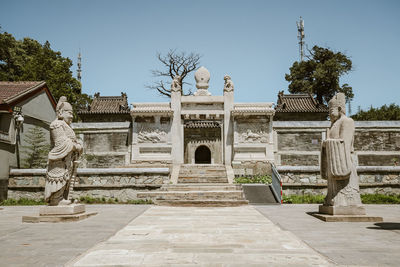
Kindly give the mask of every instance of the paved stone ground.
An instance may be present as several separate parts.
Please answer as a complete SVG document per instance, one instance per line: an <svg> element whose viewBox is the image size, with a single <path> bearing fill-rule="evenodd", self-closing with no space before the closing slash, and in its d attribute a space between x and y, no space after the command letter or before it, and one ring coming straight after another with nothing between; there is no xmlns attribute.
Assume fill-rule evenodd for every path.
<svg viewBox="0 0 400 267"><path fill-rule="evenodd" d="M384 223L376 223L324 222L305 213L318 211L318 205L271 205L269 206L256 206L257 210L283 229L291 232L300 238L306 243L317 251L339 264L348 265L377 266L400 266L400 205L366 205L367 214L373 216L383 216Z"/></svg>
<svg viewBox="0 0 400 267"><path fill-rule="evenodd" d="M68 266L166 266L288 266L326 266L333 265L327 259L316 252L291 233L280 228L263 216L253 206L229 207L171 207L155 206L146 211L113 236L106 241L99 244L77 259L71 262Z"/></svg>
<svg viewBox="0 0 400 267"><path fill-rule="evenodd" d="M151 206L139 205L86 205L88 211L98 211L98 214L80 222L66 223L22 223L22 216L27 215L39 214L39 206L29 206L7 207L0 211L0 266L62 266L72 259L83 253L98 243L107 239L144 211Z"/></svg>
<svg viewBox="0 0 400 267"><path fill-rule="evenodd" d="M317 210L317 205L294 205L248 206L232 208L184 208L126 205L87 205L87 210L101 212L97 215L77 223L51 223L29 224L21 222L21 216L36 213L40 207L5 207L0 212L0 266L62 266L66 264L78 266L97 266L106 264L113 258L112 265L128 263L133 264L176 265L179 259L183 266L190 266L200 262L205 266L235 266L247 266L251 264L262 266L291 266L329 265L330 261L341 265L370 266L400 266L400 205L367 205L367 214L384 217L384 223L326 223L306 214Z"/></svg>

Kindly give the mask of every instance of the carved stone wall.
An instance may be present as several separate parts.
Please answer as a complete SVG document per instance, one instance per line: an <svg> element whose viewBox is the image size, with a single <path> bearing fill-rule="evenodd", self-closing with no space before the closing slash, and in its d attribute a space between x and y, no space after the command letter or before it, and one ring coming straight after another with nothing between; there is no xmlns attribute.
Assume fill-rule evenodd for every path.
<svg viewBox="0 0 400 267"><path fill-rule="evenodd" d="M137 117L134 122L135 126L134 128L134 132L137 136L137 140L133 140L139 143L167 143L169 139L169 134L171 127L169 118L155 116L153 117Z"/></svg>
<svg viewBox="0 0 400 267"><path fill-rule="evenodd" d="M171 134L172 118L161 114L159 115L155 115L137 116L133 118L132 139L132 154L131 163L138 164L136 163L141 163L157 161L161 164L167 164L171 162L172 139Z"/></svg>
<svg viewBox="0 0 400 267"><path fill-rule="evenodd" d="M83 154L80 159L81 163L79 167L84 168L106 168L121 167L129 164L130 157L130 153L129 149L131 141L131 130L129 122L114 122L98 123L86 122L84 123L73 123L72 126L76 134L77 138L81 139L84 145Z"/></svg>
<svg viewBox="0 0 400 267"><path fill-rule="evenodd" d="M234 138L234 143L267 143L269 140L268 127L269 121L266 116L248 116L246 117L239 117L235 119L235 124L234 131L235 129Z"/></svg>
<svg viewBox="0 0 400 267"><path fill-rule="evenodd" d="M326 131L330 125L330 121L274 121L273 126L274 130L275 160L275 165L294 166L319 166L319 161L321 141L326 138ZM355 121L354 151L359 166L400 166L400 121Z"/></svg>

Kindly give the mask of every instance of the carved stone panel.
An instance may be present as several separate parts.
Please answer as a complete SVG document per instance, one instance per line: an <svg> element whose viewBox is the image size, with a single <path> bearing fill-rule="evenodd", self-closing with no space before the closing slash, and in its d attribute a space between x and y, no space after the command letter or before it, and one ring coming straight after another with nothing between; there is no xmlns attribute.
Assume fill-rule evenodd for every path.
<svg viewBox="0 0 400 267"><path fill-rule="evenodd" d="M238 143L267 143L269 138L268 133L268 126L266 123L248 122L239 122L236 124L235 131L235 142Z"/></svg>
<svg viewBox="0 0 400 267"><path fill-rule="evenodd" d="M166 143L168 138L168 133L169 131L167 126L161 125L157 127L149 125L141 125L141 127L139 127L138 132L137 139L138 137L138 143Z"/></svg>

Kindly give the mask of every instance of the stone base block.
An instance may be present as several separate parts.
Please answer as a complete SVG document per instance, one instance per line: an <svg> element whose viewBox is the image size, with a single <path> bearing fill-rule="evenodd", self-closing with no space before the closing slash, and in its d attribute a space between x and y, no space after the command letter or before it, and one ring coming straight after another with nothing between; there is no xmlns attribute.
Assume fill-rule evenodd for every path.
<svg viewBox="0 0 400 267"><path fill-rule="evenodd" d="M79 221L85 219L89 217L97 214L97 212L86 212L88 213L83 213L68 215L51 215L31 216L23 216L22 218L22 222L30 223L49 222L55 223L60 222L66 222Z"/></svg>
<svg viewBox="0 0 400 267"><path fill-rule="evenodd" d="M40 216L53 215L71 215L75 214L84 213L85 211L85 205L81 204L72 204L70 205L48 206L44 206L40 208L39 212Z"/></svg>
<svg viewBox="0 0 400 267"><path fill-rule="evenodd" d="M380 217L363 215L334 215L324 214L313 212L312 213L308 213L308 214L326 222L382 222L384 218Z"/></svg>
<svg viewBox="0 0 400 267"><path fill-rule="evenodd" d="M320 205L319 208L319 213L323 214L332 215L364 215L366 214L365 209L365 207L360 205L361 206L330 206Z"/></svg>

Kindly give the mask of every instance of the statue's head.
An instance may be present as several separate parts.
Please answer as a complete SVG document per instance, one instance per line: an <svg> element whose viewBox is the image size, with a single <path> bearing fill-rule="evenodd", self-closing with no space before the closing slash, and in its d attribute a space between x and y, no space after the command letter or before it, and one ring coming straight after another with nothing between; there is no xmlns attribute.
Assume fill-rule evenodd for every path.
<svg viewBox="0 0 400 267"><path fill-rule="evenodd" d="M69 124L72 122L73 116L73 110L71 105L67 102L67 98L65 96L61 96L58 103L57 102L56 110L58 119L63 120L68 124Z"/></svg>
<svg viewBox="0 0 400 267"><path fill-rule="evenodd" d="M331 119L331 121L334 121L338 119L341 115L345 115L346 113L346 102L345 95L342 93L338 93L328 102L329 110L329 115Z"/></svg>
<svg viewBox="0 0 400 267"><path fill-rule="evenodd" d="M224 78L225 81L230 80L231 80L231 77L229 75L225 75Z"/></svg>

